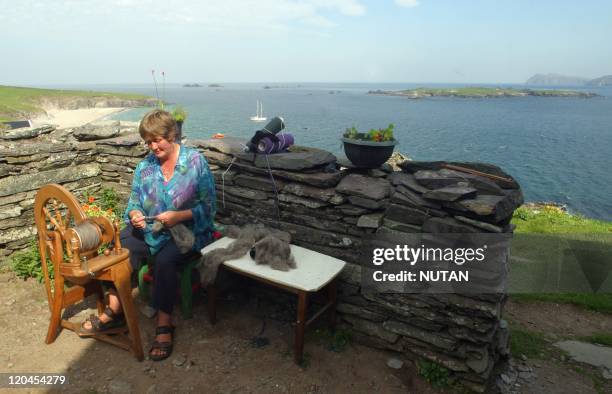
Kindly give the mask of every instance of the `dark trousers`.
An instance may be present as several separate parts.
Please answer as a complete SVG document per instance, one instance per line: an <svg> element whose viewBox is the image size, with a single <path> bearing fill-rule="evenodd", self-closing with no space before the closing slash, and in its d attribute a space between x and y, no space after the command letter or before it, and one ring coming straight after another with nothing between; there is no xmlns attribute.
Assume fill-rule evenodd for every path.
<svg viewBox="0 0 612 394"><path fill-rule="evenodd" d="M178 249L172 238L158 253L153 256L153 266L152 307L168 314L172 313L176 298L178 286L177 268L188 261L190 254L181 254ZM121 246L130 250L130 263L136 272L140 267L151 256L149 249L144 240L142 231L129 225L120 232Z"/></svg>

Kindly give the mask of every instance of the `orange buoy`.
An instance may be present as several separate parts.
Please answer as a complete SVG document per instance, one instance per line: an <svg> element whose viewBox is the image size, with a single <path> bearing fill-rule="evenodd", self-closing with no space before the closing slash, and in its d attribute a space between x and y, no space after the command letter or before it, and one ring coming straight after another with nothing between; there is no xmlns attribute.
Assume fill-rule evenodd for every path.
<svg viewBox="0 0 612 394"><path fill-rule="evenodd" d="M220 139L224 138L224 134L220 133L215 133L217 134L214 134L212 138L216 139Z"/></svg>

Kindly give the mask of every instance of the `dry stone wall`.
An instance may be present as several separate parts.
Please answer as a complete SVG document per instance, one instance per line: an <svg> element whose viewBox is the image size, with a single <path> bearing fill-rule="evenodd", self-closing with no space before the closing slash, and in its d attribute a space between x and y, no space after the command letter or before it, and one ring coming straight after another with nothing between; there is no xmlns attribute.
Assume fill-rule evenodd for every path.
<svg viewBox="0 0 612 394"><path fill-rule="evenodd" d="M446 162L419 162L407 161L373 170L340 169L335 157L328 152L311 148L295 147L291 154L254 157L242 152L242 141L227 138L222 140L204 140L190 141L207 157L217 185L217 221L224 224L264 223L291 232L294 243L344 260L349 263L340 278L338 311L343 325L351 330L356 340L367 345L400 352L411 358L430 360L445 366L466 386L476 391L484 391L498 360L508 354L508 330L502 318L504 295L410 294L389 294L372 292L362 288L359 250L364 241L380 232L427 233L507 233L513 231L509 221L513 212L523 201L519 185L498 167L480 163L451 163L508 179L501 181L449 169ZM66 137L63 142L42 141L13 143L0 141L0 257L26 246L33 233L32 203L37 187L50 182L61 183L73 192L111 187L127 198L135 166L147 152L137 134L132 133L109 139L81 143Z"/></svg>

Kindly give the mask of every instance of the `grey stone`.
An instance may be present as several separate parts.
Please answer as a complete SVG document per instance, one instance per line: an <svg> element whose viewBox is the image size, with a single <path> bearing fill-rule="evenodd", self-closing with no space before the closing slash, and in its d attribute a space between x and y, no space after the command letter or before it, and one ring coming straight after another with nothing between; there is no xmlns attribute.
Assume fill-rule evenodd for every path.
<svg viewBox="0 0 612 394"><path fill-rule="evenodd" d="M408 224L412 224L421 225L426 222L429 217L426 213L420 210L407 207L395 204L390 204L385 213L385 218L393 221Z"/></svg>
<svg viewBox="0 0 612 394"><path fill-rule="evenodd" d="M53 125L42 125L44 126L21 128L12 130L4 131L0 131L0 139L8 140L12 140L27 139L36 137L40 135L47 134L52 132L57 128Z"/></svg>
<svg viewBox="0 0 612 394"><path fill-rule="evenodd" d="M422 170L414 173L414 177L419 184L429 189L437 189L455 185L460 181L457 177L439 174L441 173L438 171Z"/></svg>
<svg viewBox="0 0 612 394"><path fill-rule="evenodd" d="M22 207L18 206L8 206L0 208L0 220L4 220L10 218L19 217L23 211Z"/></svg>
<svg viewBox="0 0 612 394"><path fill-rule="evenodd" d="M367 228L379 228L382 222L383 214L381 213L376 213L374 214L364 215L360 217L359 218L357 225L358 227Z"/></svg>
<svg viewBox="0 0 612 394"><path fill-rule="evenodd" d="M408 352L410 352L434 362L440 364L445 367L452 371L459 372L467 372L468 368L466 364L462 361L453 357L440 353L434 351L429 349L412 346L410 344L404 348Z"/></svg>
<svg viewBox="0 0 612 394"><path fill-rule="evenodd" d="M365 208L373 210L381 209L382 205L379 201L369 199L357 196L348 196L348 199L351 204Z"/></svg>
<svg viewBox="0 0 612 394"><path fill-rule="evenodd" d="M134 153L147 151L143 143L141 136L137 133L132 133L134 134L130 134L102 140L95 142L99 147L104 146L108 146L128 148L137 148ZM132 154L127 156L133 156Z"/></svg>
<svg viewBox="0 0 612 394"><path fill-rule="evenodd" d="M519 185L511 176L506 173L499 167L488 163L468 162L451 162L437 161L431 162L407 161L399 165L402 169L404 171L412 174L422 170L436 171L447 168L442 167L449 164L466 168L488 174L508 179L509 182L498 180L492 180L494 183L503 188L515 189L519 189ZM465 174L462 171L461 174Z"/></svg>
<svg viewBox="0 0 612 394"><path fill-rule="evenodd" d="M309 208L315 209L327 206L330 204L321 201L307 198L299 197L294 195L282 193L278 195L279 201L297 204L303 205Z"/></svg>
<svg viewBox="0 0 612 394"><path fill-rule="evenodd" d="M336 189L339 193L357 196L372 200L380 200L390 195L390 184L387 180L378 178L371 178L356 174L349 174L341 180Z"/></svg>
<svg viewBox="0 0 612 394"><path fill-rule="evenodd" d="M180 367L184 365L187 361L187 358L183 355L179 355L173 359L172 364L176 367Z"/></svg>
<svg viewBox="0 0 612 394"><path fill-rule="evenodd" d="M276 179L273 184L272 180L268 177L268 178L248 176L244 175L238 175L233 179L235 184L243 187L266 191L274 191L275 189L274 183L276 184L276 190L279 191L283 189L284 182Z"/></svg>
<svg viewBox="0 0 612 394"><path fill-rule="evenodd" d="M442 234L455 233L477 233L481 232L481 230L466 224L460 222L452 218L439 218L435 217L433 218L428 218L423 225L423 232L430 233L438 233Z"/></svg>
<svg viewBox="0 0 612 394"><path fill-rule="evenodd" d="M344 197L336 193L334 188L329 188L323 189L307 185L296 183L290 183L283 188L283 192L293 194L302 197L306 197L315 199L326 202L330 202L336 205L341 204L345 201Z"/></svg>
<svg viewBox="0 0 612 394"><path fill-rule="evenodd" d="M230 137L226 137L222 139L191 140L190 144L198 148L201 148L205 150L210 150L233 156L239 153L243 153L247 143L247 139L241 138Z"/></svg>
<svg viewBox="0 0 612 394"><path fill-rule="evenodd" d="M223 167L228 167L232 161L233 157L229 155L222 153L214 151L204 151L203 153L205 157L209 163Z"/></svg>
<svg viewBox="0 0 612 394"><path fill-rule="evenodd" d="M226 193L242 198L253 200L264 200L268 199L268 195L265 192L257 190L252 190L252 189L235 186L226 186L224 189Z"/></svg>
<svg viewBox="0 0 612 394"><path fill-rule="evenodd" d="M425 199L419 194L404 186L401 185L397 186L393 195L393 198L396 198L402 204L417 207L425 207L440 210L438 209L443 209L441 205L432 201L429 201Z"/></svg>
<svg viewBox="0 0 612 394"><path fill-rule="evenodd" d="M446 337L441 334L435 334L422 329L413 327L407 324L393 320L388 320L383 323L383 327L389 331L401 335L417 339L420 341L428 343L434 346L447 351L451 351L455 349L457 345L457 341L451 337Z"/></svg>
<svg viewBox="0 0 612 394"><path fill-rule="evenodd" d="M376 322L381 322L385 320L386 316L382 314L371 311L361 306L357 306L342 302L337 305L338 312L342 314L348 314L352 315L357 316L364 319L369 320Z"/></svg>
<svg viewBox="0 0 612 394"><path fill-rule="evenodd" d="M479 373L485 372L489 367L492 361L489 357L489 354L486 348L484 348L479 352L479 357L468 358L466 363L474 372Z"/></svg>
<svg viewBox="0 0 612 394"><path fill-rule="evenodd" d="M257 154L241 152L239 153L234 153L234 156L246 162L252 162L255 158L254 165L260 168L270 168L283 170L298 171L322 167L330 163L336 163L336 157L327 151L311 147L298 146L294 145L289 148L288 152L277 153L269 155Z"/></svg>
<svg viewBox="0 0 612 394"><path fill-rule="evenodd" d="M502 233L504 232L502 228L498 226L484 222L482 222L477 220L471 219L461 216L455 216L454 218L459 221L472 225L472 226L480 228L489 232L498 233Z"/></svg>
<svg viewBox="0 0 612 394"><path fill-rule="evenodd" d="M418 233L422 232L422 227L420 226L408 224L403 223L384 218L383 223L384 228L388 228L391 230L408 233Z"/></svg>
<svg viewBox="0 0 612 394"><path fill-rule="evenodd" d="M396 358L391 358L389 359L388 359L386 365L390 368L398 370L402 368L404 364L403 361L400 360Z"/></svg>
<svg viewBox="0 0 612 394"><path fill-rule="evenodd" d="M118 121L101 121L89 123L83 126L75 128L73 131L73 136L80 141L91 141L112 138L118 136L120 132L120 122Z"/></svg>
<svg viewBox="0 0 612 394"><path fill-rule="evenodd" d="M561 341L553 345L567 352L574 360L588 364L597 367L603 367L612 372L612 348L576 341Z"/></svg>
<svg viewBox="0 0 612 394"><path fill-rule="evenodd" d="M345 215L357 216L365 214L366 213L370 210L348 204L343 204L345 205L339 205L334 208L338 210L341 212Z"/></svg>
<svg viewBox="0 0 612 394"><path fill-rule="evenodd" d="M342 318L350 323L351 323L354 329L363 333L369 335L379 338L387 342L392 343L396 342L399 337L397 334L390 332L383 327L383 325L366 320L361 319L348 315L346 315Z"/></svg>
<svg viewBox="0 0 612 394"><path fill-rule="evenodd" d="M297 172L277 170L273 169L271 172L274 177L278 177L289 180L308 184L314 186L324 188L335 187L345 174L338 171L332 173L324 172L306 173L308 172ZM235 162L233 166L241 170L252 173L268 176L268 170L266 169L259 168L240 162Z"/></svg>
<svg viewBox="0 0 612 394"><path fill-rule="evenodd" d="M378 178L387 176L387 173L378 169L371 169L367 171L367 175L371 177Z"/></svg>
<svg viewBox="0 0 612 394"><path fill-rule="evenodd" d="M510 190L506 196L482 195L478 195L476 198L463 200L455 203L458 207L466 210L470 213L478 216L485 220L497 223L509 217L523 202L523 197L520 190Z"/></svg>
<svg viewBox="0 0 612 394"><path fill-rule="evenodd" d="M423 197L431 200L446 201L455 201L460 199L471 198L475 197L478 191L474 188L463 186L448 186L442 188L429 191L424 193Z"/></svg>
<svg viewBox="0 0 612 394"><path fill-rule="evenodd" d="M64 183L92 177L96 176L100 174L100 169L96 163L79 165L48 171L43 171L33 174L22 175L16 176L12 176L0 179L0 197L30 190L36 190L41 186L50 183Z"/></svg>

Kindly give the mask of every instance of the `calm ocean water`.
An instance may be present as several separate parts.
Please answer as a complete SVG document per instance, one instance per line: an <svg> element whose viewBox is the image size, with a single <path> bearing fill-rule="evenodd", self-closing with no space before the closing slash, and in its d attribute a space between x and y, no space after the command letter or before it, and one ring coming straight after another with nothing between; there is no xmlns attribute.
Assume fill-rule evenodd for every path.
<svg viewBox="0 0 612 394"><path fill-rule="evenodd" d="M273 89L263 89L264 83L252 84L224 84L222 88L187 88L172 86L165 88L165 100L183 105L190 114L183 128L188 138L207 138L219 131L231 136L250 137L261 125L248 120L256 112L256 100L262 100L265 117L284 116L287 132L293 133L297 144L323 148L335 153L343 152L339 138L346 127L355 126L359 129L380 128L394 122L396 138L400 141L399 151L416 160L484 161L498 165L520 181L527 201L554 201L567 204L572 211L596 218L612 220L612 88L585 89L604 96L590 99L533 97L486 99L438 98L415 100L398 97L367 95L367 91L376 89L391 90L418 87L413 84L269 84ZM92 89L131 92L155 95L155 89L151 86L87 86ZM146 110L137 109L118 114L114 118L125 120L139 120Z"/></svg>

